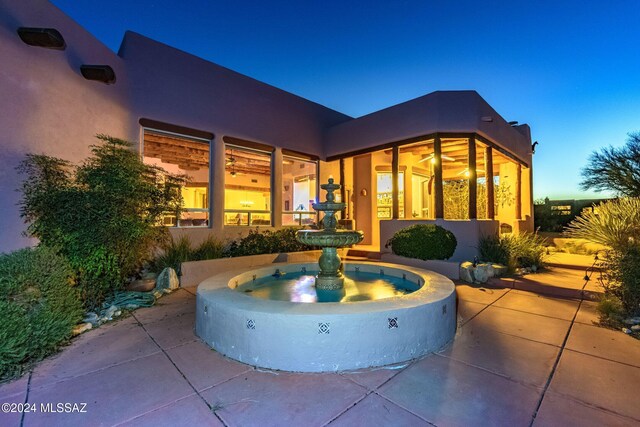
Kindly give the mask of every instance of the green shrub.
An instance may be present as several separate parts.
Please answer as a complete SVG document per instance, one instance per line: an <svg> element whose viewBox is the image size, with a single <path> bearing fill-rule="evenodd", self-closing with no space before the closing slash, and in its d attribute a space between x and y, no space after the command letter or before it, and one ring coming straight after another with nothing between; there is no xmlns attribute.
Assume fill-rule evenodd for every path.
<svg viewBox="0 0 640 427"><path fill-rule="evenodd" d="M171 239L163 246L162 251L153 261L151 268L154 272L159 273L167 267L174 269L179 276L181 273L181 263L190 261L192 257L192 252L190 239L185 234L176 239Z"/></svg>
<svg viewBox="0 0 640 427"><path fill-rule="evenodd" d="M457 245L457 241L453 233L439 226L432 224L418 224L404 228L395 233L393 237L386 243L385 247L391 246L394 254L401 256L426 260L441 260L450 258L455 251Z"/></svg>
<svg viewBox="0 0 640 427"><path fill-rule="evenodd" d="M130 142L98 134L100 143L92 147L92 155L81 165L76 167L64 160L47 156L29 154L17 169L26 176L22 186L21 215L28 224L27 233L39 239L42 245L55 248L68 259L77 275L86 307L92 309L100 306L107 296L122 288L126 278L138 271L168 234L165 227L159 225L164 214L179 212L182 201L179 188L185 181L182 177L171 175L156 167L144 164Z"/></svg>
<svg viewBox="0 0 640 427"><path fill-rule="evenodd" d="M41 247L34 249L25 249L11 253L0 255L0 326L0 379L6 379L21 374L28 365L45 357L53 352L69 337L75 324L81 320L83 312L82 305L77 289L72 286L74 274L68 262L48 248Z"/></svg>
<svg viewBox="0 0 640 427"><path fill-rule="evenodd" d="M510 272L514 272L516 268L533 267L543 267L546 254L545 242L543 238L535 234L529 233L521 233L517 235L509 234L485 236L480 239L478 248L481 261L497 263L508 267Z"/></svg>
<svg viewBox="0 0 640 427"><path fill-rule="evenodd" d="M478 248L480 260L504 265L510 267L510 269L515 267L515 265L510 266L511 256L511 251L509 245L509 240L503 237L496 235L482 236L479 241L479 246Z"/></svg>
<svg viewBox="0 0 640 427"><path fill-rule="evenodd" d="M228 245L225 251L225 255L233 257L263 254L293 252L303 251L317 249L315 246L308 246L297 241L296 236L298 229L293 227L287 227L274 231L267 230L263 232L257 230L250 230L247 236L241 238L233 241Z"/></svg>
<svg viewBox="0 0 640 427"><path fill-rule="evenodd" d="M192 260L200 260L215 259L223 257L224 251L225 246L223 242L219 240L213 235L209 235L206 239L193 250L191 256Z"/></svg>
<svg viewBox="0 0 640 427"><path fill-rule="evenodd" d="M613 249L606 252L602 266L604 267L603 280L602 282L605 290L605 295L616 298L621 304L626 314L630 316L635 316L640 315L640 244L635 244L619 249Z"/></svg>
<svg viewBox="0 0 640 427"><path fill-rule="evenodd" d="M210 235L197 247L193 248L190 240L188 236L184 235L174 240L171 240L163 246L162 252L155 258L151 264L152 271L159 273L165 268L169 267L174 269L178 275L181 275L181 263L189 261L194 261L220 258L224 256L224 243L219 240L214 236Z"/></svg>

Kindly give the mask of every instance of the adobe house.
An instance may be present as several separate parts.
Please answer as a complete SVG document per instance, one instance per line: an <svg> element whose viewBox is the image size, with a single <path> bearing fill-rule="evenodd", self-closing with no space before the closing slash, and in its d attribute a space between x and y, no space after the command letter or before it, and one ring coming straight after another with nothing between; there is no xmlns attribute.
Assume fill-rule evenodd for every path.
<svg viewBox="0 0 640 427"><path fill-rule="evenodd" d="M13 250L33 243L21 234L25 227L18 210L20 178L14 168L27 152L42 153L78 162L86 158L98 132L134 141L144 161L190 176L190 183L182 189L186 208L180 217L169 215L164 219L174 235L188 234L195 243L212 233L220 237L236 237L250 229L305 225L317 221L310 204L319 198L319 185L331 176L344 185L339 197L348 204L342 215L344 225L365 231L364 245L378 251L397 229L419 222L435 222L454 232L459 242L454 260L472 259L479 236L505 232L532 231L532 152L529 126L507 123L476 91L438 91L356 119L132 32L126 32L117 55L47 0L4 0L0 15L1 97L0 182L0 251Z"/></svg>

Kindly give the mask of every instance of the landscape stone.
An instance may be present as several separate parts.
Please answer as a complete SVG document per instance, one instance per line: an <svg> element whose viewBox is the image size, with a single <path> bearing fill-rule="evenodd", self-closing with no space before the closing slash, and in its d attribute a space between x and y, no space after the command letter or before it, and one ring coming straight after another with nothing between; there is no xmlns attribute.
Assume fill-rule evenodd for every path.
<svg viewBox="0 0 640 427"><path fill-rule="evenodd" d="M93 325L89 322L85 322L75 326L72 332L72 335L75 336L80 334L88 330L92 329Z"/></svg>
<svg viewBox="0 0 640 427"><path fill-rule="evenodd" d="M473 268L473 263L469 262L463 262L460 266L460 278L461 280L469 283L473 283L474 281L473 272L474 266Z"/></svg>
<svg viewBox="0 0 640 427"><path fill-rule="evenodd" d="M493 276L493 270L490 264L477 264L473 272L473 276L476 282L482 283L486 283L489 278Z"/></svg>
<svg viewBox="0 0 640 427"><path fill-rule="evenodd" d="M156 290L163 290L165 289L172 290L179 288L179 279L174 269L169 267L167 267L159 274L156 283Z"/></svg>

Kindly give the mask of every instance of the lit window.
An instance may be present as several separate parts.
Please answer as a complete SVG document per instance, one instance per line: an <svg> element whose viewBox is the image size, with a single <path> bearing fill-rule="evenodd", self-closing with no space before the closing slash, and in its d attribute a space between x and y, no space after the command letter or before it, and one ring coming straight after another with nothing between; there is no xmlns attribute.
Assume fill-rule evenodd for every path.
<svg viewBox="0 0 640 427"><path fill-rule="evenodd" d="M225 192L224 221L225 225L264 226L271 226L271 153L228 144L225 144Z"/></svg>
<svg viewBox="0 0 640 427"><path fill-rule="evenodd" d="M307 225L315 222L316 218L316 214L311 205L317 201L317 162L297 158L288 156L283 156L283 166L282 171L283 179L283 210L282 225Z"/></svg>
<svg viewBox="0 0 640 427"><path fill-rule="evenodd" d="M143 144L143 159L146 164L158 166L171 173L186 176L188 181L181 189L183 201L183 209L179 219L174 215L167 215L164 219L164 225L183 227L205 227L209 225L209 157L210 141L197 138L149 129L144 129Z"/></svg>
<svg viewBox="0 0 640 427"><path fill-rule="evenodd" d="M391 219L392 217L393 194L392 185L392 172L377 172L377 219ZM398 201L399 199L399 217L404 218L404 172L399 172L398 178L399 190Z"/></svg>

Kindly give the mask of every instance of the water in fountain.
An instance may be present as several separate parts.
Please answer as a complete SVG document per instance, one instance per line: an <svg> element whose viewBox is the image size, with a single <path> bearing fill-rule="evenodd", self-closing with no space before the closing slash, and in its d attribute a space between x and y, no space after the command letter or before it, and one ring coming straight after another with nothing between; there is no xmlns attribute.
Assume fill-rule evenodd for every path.
<svg viewBox="0 0 640 427"><path fill-rule="evenodd" d="M311 246L319 246L323 249L319 261L319 272L299 272L280 275L276 274L241 285L236 290L258 298L296 302L351 302L373 300L404 295L416 290L421 286L404 278L375 273L354 271L343 275L342 263L336 249L359 243L363 238L363 231L341 230L337 229L336 212L344 209L345 204L336 202L334 192L342 187L329 178L328 183L319 186L327 192L326 201L313 204L314 210L325 213L323 220L323 230L298 230L297 235L298 241Z"/></svg>

